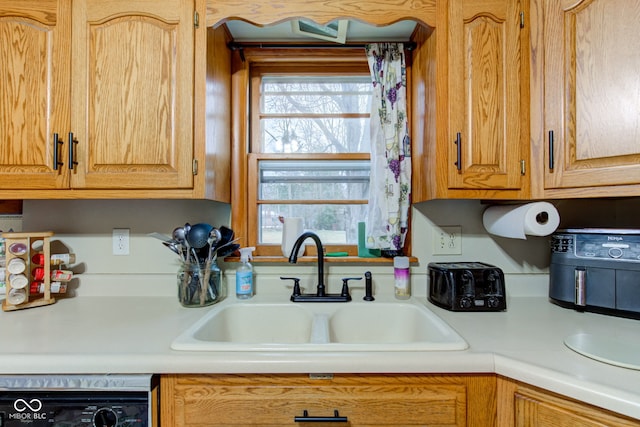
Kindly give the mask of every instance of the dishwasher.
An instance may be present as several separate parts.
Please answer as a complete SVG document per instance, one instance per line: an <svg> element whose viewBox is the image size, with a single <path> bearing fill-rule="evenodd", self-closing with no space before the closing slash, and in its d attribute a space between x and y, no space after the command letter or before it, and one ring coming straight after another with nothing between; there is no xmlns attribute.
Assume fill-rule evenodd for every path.
<svg viewBox="0 0 640 427"><path fill-rule="evenodd" d="M0 375L0 427L158 427L158 382L155 376L147 374L118 375L114 374L92 375Z"/></svg>

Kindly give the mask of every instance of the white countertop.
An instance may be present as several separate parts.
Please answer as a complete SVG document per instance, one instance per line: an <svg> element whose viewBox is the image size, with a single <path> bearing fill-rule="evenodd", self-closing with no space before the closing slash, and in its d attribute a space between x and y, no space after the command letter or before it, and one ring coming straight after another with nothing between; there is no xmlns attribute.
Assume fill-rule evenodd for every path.
<svg viewBox="0 0 640 427"><path fill-rule="evenodd" d="M496 373L559 393L623 414L640 419L640 370L618 367L587 358L566 347L562 341L566 336L577 333L606 334L634 342L640 341L640 321L574 311L555 306L542 296L509 298L507 311L499 313L456 313L436 308L424 298L416 298L452 326L470 345L465 351L314 353L290 352L188 352L171 350L170 343L185 329L210 310L237 302L233 296L214 306L202 308L182 308L175 297L84 296L59 300L53 305L31 309L0 313L0 374L131 373L399 373L464 373L473 372ZM274 296L258 296L251 301L263 301Z"/></svg>

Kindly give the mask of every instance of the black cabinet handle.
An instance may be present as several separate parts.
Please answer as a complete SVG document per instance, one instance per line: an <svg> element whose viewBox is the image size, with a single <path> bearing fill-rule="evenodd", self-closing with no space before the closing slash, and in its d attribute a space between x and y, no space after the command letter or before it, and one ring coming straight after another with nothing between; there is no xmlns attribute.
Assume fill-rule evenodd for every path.
<svg viewBox="0 0 640 427"><path fill-rule="evenodd" d="M302 422L322 422L326 423L331 422L336 422L347 423L349 418L340 416L338 410L334 410L334 417L319 417L309 416L308 411L304 409L303 416L295 416L293 421L297 423Z"/></svg>
<svg viewBox="0 0 640 427"><path fill-rule="evenodd" d="M549 154L549 169L552 170L554 169L554 131L550 130L548 133Z"/></svg>
<svg viewBox="0 0 640 427"><path fill-rule="evenodd" d="M456 144L457 148L457 153L456 160L455 164L458 171L461 171L462 166L461 163L461 134L459 131L456 136L456 139L454 143Z"/></svg>
<svg viewBox="0 0 640 427"><path fill-rule="evenodd" d="M53 137L53 169L57 171L59 166L63 166L63 162L59 161L59 146L64 144L64 141L60 140L59 138L59 134L54 132Z"/></svg>
<svg viewBox="0 0 640 427"><path fill-rule="evenodd" d="M75 152L74 148L75 144L78 144L78 141L74 139L73 134L73 132L69 132L69 156L68 154L69 162L69 169L73 170L75 165L79 164L78 163L75 159Z"/></svg>

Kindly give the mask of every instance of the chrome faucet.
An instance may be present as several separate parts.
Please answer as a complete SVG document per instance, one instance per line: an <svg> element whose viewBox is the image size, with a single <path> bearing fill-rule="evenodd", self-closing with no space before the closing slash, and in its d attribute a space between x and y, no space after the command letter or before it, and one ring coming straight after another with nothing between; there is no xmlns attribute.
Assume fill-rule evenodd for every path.
<svg viewBox="0 0 640 427"><path fill-rule="evenodd" d="M299 249L303 243L308 237L315 241L317 252L317 257L318 277L317 290L315 294L301 294L299 286L299 280L295 278L280 278L294 280L294 290L290 301L297 302L346 302L351 301L347 283L349 279L343 279L343 286L341 294L327 294L324 282L324 249L321 241L318 235L312 232L305 232L298 237L293 246L289 259L289 263L293 264L297 263Z"/></svg>

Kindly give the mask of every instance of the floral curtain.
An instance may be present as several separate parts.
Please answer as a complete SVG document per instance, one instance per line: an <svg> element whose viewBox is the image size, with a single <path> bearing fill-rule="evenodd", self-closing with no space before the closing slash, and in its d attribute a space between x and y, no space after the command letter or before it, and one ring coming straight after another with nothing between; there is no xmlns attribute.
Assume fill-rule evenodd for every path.
<svg viewBox="0 0 640 427"><path fill-rule="evenodd" d="M404 245L408 222L411 188L411 173L410 140L407 115L406 86L406 69L403 43L373 43L365 47L371 73L374 94L372 99L371 122L371 166L370 189L366 234L367 248L401 252Z"/></svg>

